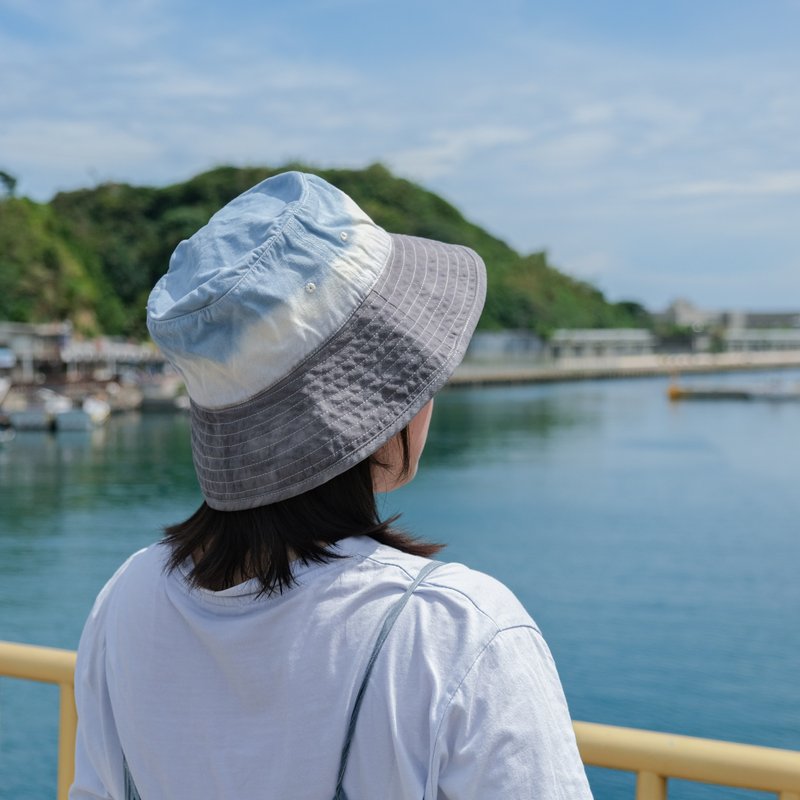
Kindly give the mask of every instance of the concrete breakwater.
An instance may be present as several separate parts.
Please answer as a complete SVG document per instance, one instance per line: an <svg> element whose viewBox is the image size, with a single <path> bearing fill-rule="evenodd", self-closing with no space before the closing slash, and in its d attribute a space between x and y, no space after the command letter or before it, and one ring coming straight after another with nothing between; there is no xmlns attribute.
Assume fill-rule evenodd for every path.
<svg viewBox="0 0 800 800"><path fill-rule="evenodd" d="M448 383L452 386L497 385L519 383L552 382L615 378L673 376L755 370L770 370L800 368L800 350L785 351L667 354L633 355L595 358L591 357L564 358L549 360L469 360L462 363Z"/></svg>

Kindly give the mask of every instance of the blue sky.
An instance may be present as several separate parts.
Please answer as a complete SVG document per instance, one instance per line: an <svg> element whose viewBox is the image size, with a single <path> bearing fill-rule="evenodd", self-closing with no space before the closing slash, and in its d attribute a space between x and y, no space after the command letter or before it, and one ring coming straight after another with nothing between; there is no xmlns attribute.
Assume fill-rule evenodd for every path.
<svg viewBox="0 0 800 800"><path fill-rule="evenodd" d="M708 308L800 308L800 1L710 0L647 2L471 2L334 0L191 2L187 0L142 0L125 4L96 0L0 0L0 168L18 176L20 193L46 200L55 192L111 180L162 186L223 163L278 165L291 158L323 166L362 166L377 161L445 196L473 220L524 252L546 248L560 269L598 284L612 299L633 298L657 310L680 295Z"/></svg>

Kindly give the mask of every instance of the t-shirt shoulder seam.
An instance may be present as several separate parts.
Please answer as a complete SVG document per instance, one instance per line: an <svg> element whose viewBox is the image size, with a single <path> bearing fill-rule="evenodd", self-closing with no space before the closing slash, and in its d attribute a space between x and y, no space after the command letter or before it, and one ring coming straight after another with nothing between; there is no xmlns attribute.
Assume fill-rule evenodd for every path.
<svg viewBox="0 0 800 800"><path fill-rule="evenodd" d="M495 634L512 627L531 627L541 634L536 625L533 621L509 626L501 626L494 617L478 604L469 594L458 588L450 585L436 582L435 571L421 582L420 586L430 586L449 591L459 595L467 601L496 628ZM361 559L372 561L383 566L395 567L401 570L408 577L413 580L415 576L403 565L396 563L382 560L371 555L361 555ZM442 562L443 566L449 562Z"/></svg>
<svg viewBox="0 0 800 800"><path fill-rule="evenodd" d="M433 573L421 582L421 586L427 585L451 591L460 595L468 601L477 610L494 624L498 629L500 629L493 617L490 615L475 602L473 598L461 590L451 586L436 582ZM370 555L361 555L362 560L368 560L383 566L394 567L402 571L409 578L413 580L415 576L404 566L395 562L385 561ZM443 565L448 562L442 562Z"/></svg>

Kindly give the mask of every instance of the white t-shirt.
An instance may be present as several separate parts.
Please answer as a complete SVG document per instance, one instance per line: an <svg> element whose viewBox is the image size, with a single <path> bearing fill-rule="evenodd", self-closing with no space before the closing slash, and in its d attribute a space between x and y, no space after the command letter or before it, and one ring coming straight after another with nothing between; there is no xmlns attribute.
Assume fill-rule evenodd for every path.
<svg viewBox="0 0 800 800"><path fill-rule="evenodd" d="M135 554L116 573L99 595L81 638L75 679L79 721L73 800L123 797L123 750L142 800L332 800L349 715L382 620L427 561L359 537L345 540L337 546L344 558L296 567L297 585L280 595L256 598L257 584L252 581L218 592L190 588L182 571L164 572L168 549L159 543ZM458 564L444 564L421 583L398 618L374 666L357 723L344 784L349 800L458 800L591 798L555 665L538 628L509 590L492 578Z"/></svg>

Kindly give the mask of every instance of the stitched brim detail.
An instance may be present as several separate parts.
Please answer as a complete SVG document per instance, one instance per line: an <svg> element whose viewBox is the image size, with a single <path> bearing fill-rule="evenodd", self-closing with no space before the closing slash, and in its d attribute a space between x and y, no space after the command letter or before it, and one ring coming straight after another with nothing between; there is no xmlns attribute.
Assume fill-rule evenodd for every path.
<svg viewBox="0 0 800 800"><path fill-rule="evenodd" d="M372 291L340 330L284 379L243 403L218 410L191 404L193 457L201 488L209 506L221 510L239 510L261 506L301 494L327 481L369 456L404 427L446 382L463 357L484 303L486 281L484 265L470 249L407 236L392 235L393 253Z"/></svg>

